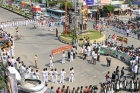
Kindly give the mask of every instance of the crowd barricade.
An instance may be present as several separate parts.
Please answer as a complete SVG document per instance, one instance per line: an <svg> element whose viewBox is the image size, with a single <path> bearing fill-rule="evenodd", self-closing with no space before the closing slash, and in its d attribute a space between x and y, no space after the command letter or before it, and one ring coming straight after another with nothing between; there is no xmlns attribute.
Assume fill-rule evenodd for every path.
<svg viewBox="0 0 140 93"><path fill-rule="evenodd" d="M130 62L131 58L131 56L123 52L114 50L110 48L104 47L100 47L100 53L103 55L107 55L108 54L113 57L115 57L122 61L126 62ZM116 55L117 55L117 56L116 57Z"/></svg>
<svg viewBox="0 0 140 93"><path fill-rule="evenodd" d="M125 30L114 27L111 29L116 32L120 33L124 35L126 35L126 31ZM138 39L137 34L133 33L129 33L129 36L133 38Z"/></svg>

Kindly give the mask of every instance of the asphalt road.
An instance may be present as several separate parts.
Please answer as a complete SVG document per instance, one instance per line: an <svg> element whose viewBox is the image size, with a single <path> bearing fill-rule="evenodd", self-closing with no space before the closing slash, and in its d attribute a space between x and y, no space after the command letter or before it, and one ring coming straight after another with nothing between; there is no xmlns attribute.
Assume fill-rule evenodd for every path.
<svg viewBox="0 0 140 93"><path fill-rule="evenodd" d="M38 56L39 63L38 63L40 75L43 68L48 68L50 71L49 64L49 56L52 50L58 48L62 46L64 46L66 45L62 43L58 41L58 40L55 36L55 31L47 31L40 27L41 28L34 29L32 25L27 25L29 26L23 26L19 27L19 31L22 36L23 36L21 40L15 41L15 58L17 58L19 56L27 66L32 65L30 66L34 66L34 55L37 54ZM62 54L61 53L54 56L54 68L57 68L59 73L63 67L68 73L71 67L74 67L75 75L74 82L72 83L68 83L68 81L69 73L65 74L65 84L66 86L70 86L71 90L74 87L80 86L99 85L100 82L104 82L105 80L105 74L109 71L112 73L115 69L117 65L120 66L120 71L123 66L127 69L125 69L125 73L129 79L130 77L127 70L128 66L124 63L114 58L112 58L112 60L111 67L106 67L106 60L105 56L101 56L101 61L96 63L98 64L96 65L91 64L91 57L88 57L87 60L82 60L79 54L77 54L77 56L75 60L74 58L74 62L65 61L67 62L65 64L61 64L61 59ZM0 22L13 20L16 19L25 19L22 17L17 15L0 8L1 15L0 16ZM140 46L140 41L137 40L132 38L128 37L128 41L129 40L127 45L132 45L132 44L136 47ZM114 34L125 37L125 36L118 33L112 31L110 27L109 30L106 34L106 36ZM3 29L12 35L14 36L15 34L15 28L10 28L6 29ZM64 84L56 84L49 82L48 85L49 87L53 85L55 90L59 85L60 87ZM60 34L62 31L62 26L59 31ZM89 28L92 28L92 24L89 25ZM123 91L119 93L128 93L124 91ZM78 49L78 52L80 51L79 47ZM60 79L59 77L58 80Z"/></svg>

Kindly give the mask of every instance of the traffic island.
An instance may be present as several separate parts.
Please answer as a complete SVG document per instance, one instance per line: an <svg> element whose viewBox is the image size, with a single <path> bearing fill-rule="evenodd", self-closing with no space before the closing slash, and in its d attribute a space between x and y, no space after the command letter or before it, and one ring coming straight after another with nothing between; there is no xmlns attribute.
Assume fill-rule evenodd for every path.
<svg viewBox="0 0 140 93"><path fill-rule="evenodd" d="M84 36L85 38L89 38L90 40L90 44L91 44L95 41L99 43L100 42L104 41L105 39L105 35L104 34L97 31L89 30L91 31L89 31L86 33L81 34L77 35L78 40L78 44L80 45L83 44L83 40ZM59 41L66 44L72 44L73 34L67 34L61 33L61 35L59 37Z"/></svg>

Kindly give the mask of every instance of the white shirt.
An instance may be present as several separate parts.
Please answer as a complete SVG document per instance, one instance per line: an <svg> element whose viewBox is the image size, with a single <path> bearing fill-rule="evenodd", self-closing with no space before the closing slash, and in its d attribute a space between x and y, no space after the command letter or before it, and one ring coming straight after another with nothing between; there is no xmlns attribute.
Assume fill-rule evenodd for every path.
<svg viewBox="0 0 140 93"><path fill-rule="evenodd" d="M45 75L48 76L49 72L50 71L45 71Z"/></svg>
<svg viewBox="0 0 140 93"><path fill-rule="evenodd" d="M53 57L50 57L50 62L54 61L53 60Z"/></svg>
<svg viewBox="0 0 140 93"><path fill-rule="evenodd" d="M53 72L54 76L57 76L59 74L57 73L59 72L55 71Z"/></svg>
<svg viewBox="0 0 140 93"><path fill-rule="evenodd" d="M62 54L62 57L65 58L65 54Z"/></svg>
<svg viewBox="0 0 140 93"><path fill-rule="evenodd" d="M60 74L60 76L64 76L64 75L66 72L65 71L61 71Z"/></svg>
<svg viewBox="0 0 140 93"><path fill-rule="evenodd" d="M15 59L11 59L12 66L13 65L17 62L16 61Z"/></svg>
<svg viewBox="0 0 140 93"><path fill-rule="evenodd" d="M42 71L42 75L45 77L46 76L46 72L44 71Z"/></svg>
<svg viewBox="0 0 140 93"><path fill-rule="evenodd" d="M134 70L135 73L137 73L138 67L139 66L135 65Z"/></svg>
<svg viewBox="0 0 140 93"><path fill-rule="evenodd" d="M92 57L94 57L95 51L92 51Z"/></svg>
<svg viewBox="0 0 140 93"><path fill-rule="evenodd" d="M53 71L48 72L50 73L50 76L53 76Z"/></svg>
<svg viewBox="0 0 140 93"><path fill-rule="evenodd" d="M88 51L92 50L90 48L90 46L87 47Z"/></svg>
<svg viewBox="0 0 140 93"><path fill-rule="evenodd" d="M97 54L95 52L94 57L96 60L97 58Z"/></svg>
<svg viewBox="0 0 140 93"><path fill-rule="evenodd" d="M71 69L70 74L71 75L75 74L74 73Z"/></svg>

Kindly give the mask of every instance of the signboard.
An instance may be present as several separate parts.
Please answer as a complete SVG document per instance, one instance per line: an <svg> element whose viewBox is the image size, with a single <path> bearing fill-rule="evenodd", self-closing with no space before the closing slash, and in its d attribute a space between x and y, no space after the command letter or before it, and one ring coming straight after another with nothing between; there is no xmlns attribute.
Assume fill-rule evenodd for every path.
<svg viewBox="0 0 140 93"><path fill-rule="evenodd" d="M125 42L127 45L127 38L122 37L118 36L117 36L116 40L123 42Z"/></svg>
<svg viewBox="0 0 140 93"><path fill-rule="evenodd" d="M131 58L132 57L127 54L120 51L112 50L111 48L101 47L100 48L100 53L104 55L109 54L111 56L116 57L116 55L117 53L119 58L122 57L123 57L126 62L129 62Z"/></svg>
<svg viewBox="0 0 140 93"><path fill-rule="evenodd" d="M132 0L132 4L140 4L140 0Z"/></svg>
<svg viewBox="0 0 140 93"><path fill-rule="evenodd" d="M94 4L94 0L86 0L86 5L93 5Z"/></svg>
<svg viewBox="0 0 140 93"><path fill-rule="evenodd" d="M110 4L110 0L101 0L101 4L103 5L106 4Z"/></svg>
<svg viewBox="0 0 140 93"><path fill-rule="evenodd" d="M68 46L60 47L60 48L53 50L52 51L52 55L62 52L73 48L72 47L71 45Z"/></svg>

